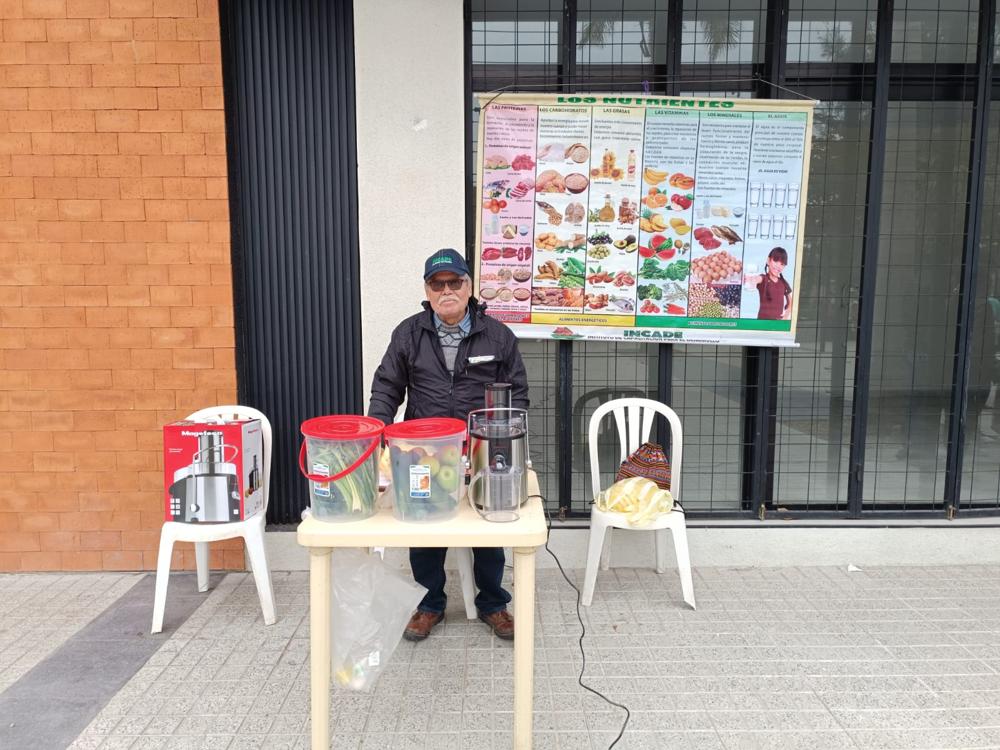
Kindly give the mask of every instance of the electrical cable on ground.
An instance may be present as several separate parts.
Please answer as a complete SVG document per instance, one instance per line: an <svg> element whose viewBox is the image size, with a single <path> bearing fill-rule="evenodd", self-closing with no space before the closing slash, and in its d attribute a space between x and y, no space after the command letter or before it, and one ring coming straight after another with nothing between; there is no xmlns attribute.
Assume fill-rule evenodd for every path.
<svg viewBox="0 0 1000 750"><path fill-rule="evenodd" d="M621 740L630 719L630 711L626 705L615 702L599 691L583 682L583 678L586 667L586 656L583 644L586 633L586 628L582 618L581 607L582 594L580 590L567 575L559 559L549 546L549 537L552 529L551 518L545 504L545 497L540 494L531 494L528 498L535 497L540 498L546 518L546 536L545 549L555 561L563 578L576 593L576 612L581 629L581 634L578 642L582 660L581 670L578 679L578 684L585 689L601 698L610 705L625 710L625 719L617 736L609 746L608 750L612 748Z"/></svg>

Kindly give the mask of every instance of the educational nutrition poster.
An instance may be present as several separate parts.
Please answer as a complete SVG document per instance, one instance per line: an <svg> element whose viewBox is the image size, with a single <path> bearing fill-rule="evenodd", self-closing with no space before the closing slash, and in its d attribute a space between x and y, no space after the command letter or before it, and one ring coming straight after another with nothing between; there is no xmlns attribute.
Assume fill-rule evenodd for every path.
<svg viewBox="0 0 1000 750"><path fill-rule="evenodd" d="M597 95L502 95L480 95L478 186L482 200L477 230L476 293L491 315L509 325L518 337L679 342L765 346L794 346L813 101L691 99Z"/></svg>

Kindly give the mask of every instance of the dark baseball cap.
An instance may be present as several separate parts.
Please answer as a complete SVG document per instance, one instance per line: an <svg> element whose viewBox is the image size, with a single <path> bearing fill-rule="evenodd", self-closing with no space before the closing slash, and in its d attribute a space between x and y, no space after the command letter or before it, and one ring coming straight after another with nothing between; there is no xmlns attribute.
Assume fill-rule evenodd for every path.
<svg viewBox="0 0 1000 750"><path fill-rule="evenodd" d="M424 281L428 281L435 274L441 272L452 272L460 276L467 275L471 275L469 269L463 256L459 254L456 250L449 248L445 248L437 251L428 258L425 263Z"/></svg>

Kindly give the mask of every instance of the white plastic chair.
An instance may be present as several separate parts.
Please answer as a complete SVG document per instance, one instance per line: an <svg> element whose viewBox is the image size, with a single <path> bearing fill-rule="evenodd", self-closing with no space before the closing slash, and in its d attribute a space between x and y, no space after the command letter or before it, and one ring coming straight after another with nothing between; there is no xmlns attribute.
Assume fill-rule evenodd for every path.
<svg viewBox="0 0 1000 750"><path fill-rule="evenodd" d="M631 525L622 514L602 511L594 504L592 508L588 555L582 597L583 605L590 606L593 598L599 561L601 569L607 570L610 563L611 529L616 528L655 531L656 571L661 574L666 570L667 532L672 534L684 601L694 609L695 601L683 509L676 508L647 525L639 527ZM619 463L648 440L656 413L663 415L670 425L671 441L670 459L671 463L670 491L676 502L680 497L680 484L682 464L682 426L674 410L659 402L643 398L624 398L610 401L598 407L590 419L588 437L593 492L595 499L601 490L597 437L601 421L609 412L613 412L618 431L620 451Z"/></svg>
<svg viewBox="0 0 1000 750"><path fill-rule="evenodd" d="M473 565L473 549L467 548L453 548L456 555L464 602L467 618L471 620L477 619L478 615L475 604L475 587Z"/></svg>
<svg viewBox="0 0 1000 750"><path fill-rule="evenodd" d="M162 526L157 565L153 619L151 633L161 633L174 543L178 541L193 542L195 547L198 590L203 593L209 589L209 542L240 537L244 539L262 608L265 625L272 625L276 619L273 590L264 545L265 518L269 499L269 486L272 446L272 433L269 421L261 411L245 406L229 405L202 409L188 416L188 420L223 419L259 419L261 423L263 449L262 484L264 495L264 507L262 511L243 521L200 524L168 521Z"/></svg>

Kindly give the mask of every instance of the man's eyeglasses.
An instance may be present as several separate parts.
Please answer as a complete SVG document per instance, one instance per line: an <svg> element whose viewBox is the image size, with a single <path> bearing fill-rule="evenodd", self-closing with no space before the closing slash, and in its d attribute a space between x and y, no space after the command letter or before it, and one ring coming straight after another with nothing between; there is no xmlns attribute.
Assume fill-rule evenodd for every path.
<svg viewBox="0 0 1000 750"><path fill-rule="evenodd" d="M452 291L457 291L461 289L465 282L465 278L455 278L457 279L441 280L431 280L426 282L430 289L435 292L442 292L446 286Z"/></svg>

